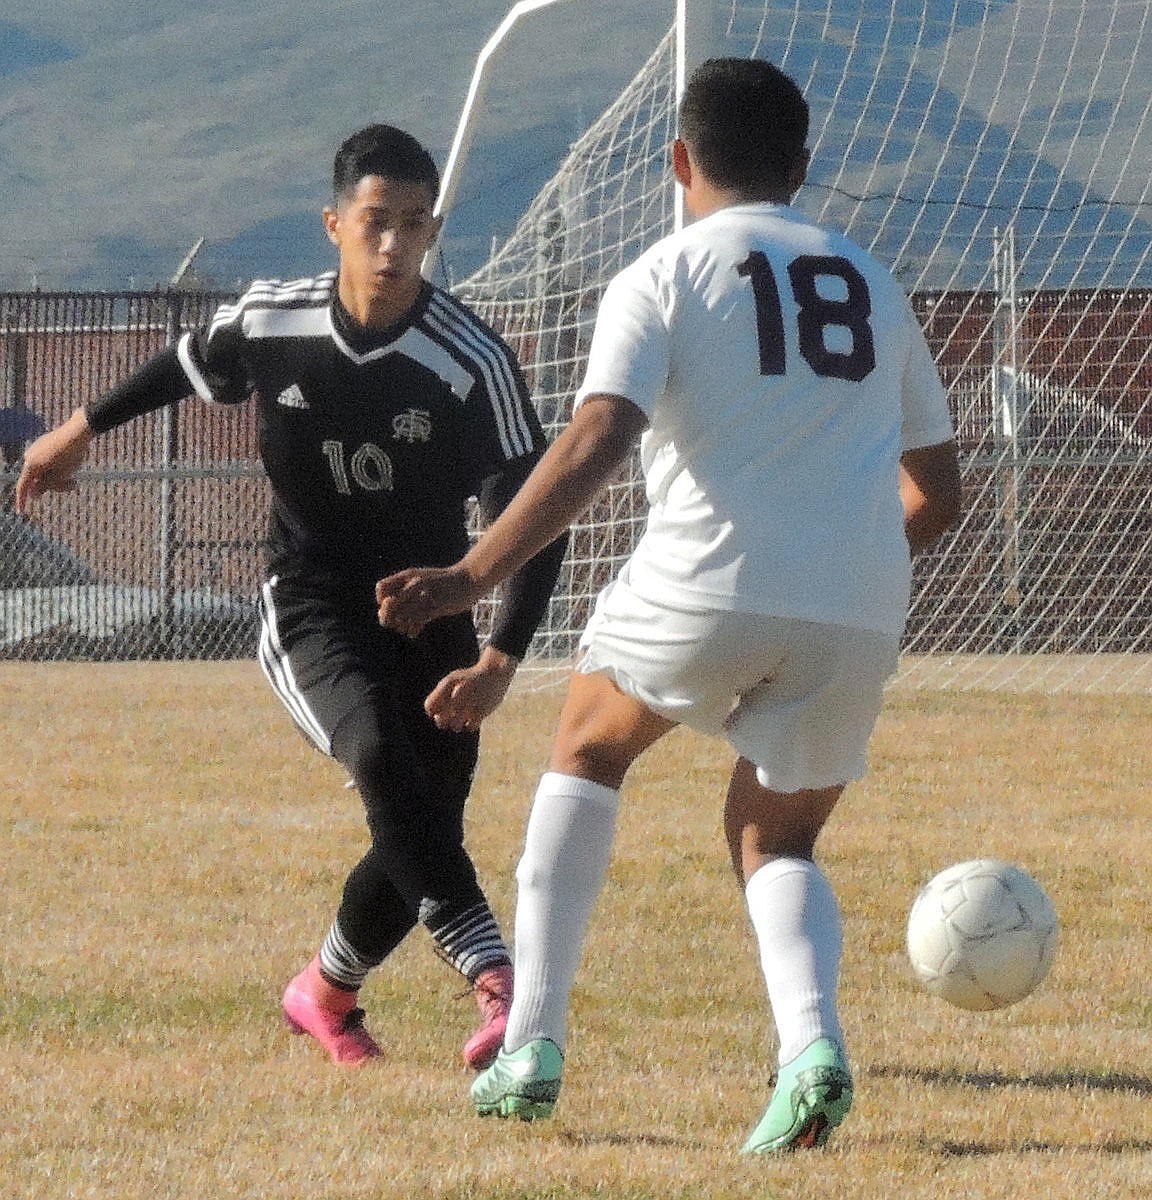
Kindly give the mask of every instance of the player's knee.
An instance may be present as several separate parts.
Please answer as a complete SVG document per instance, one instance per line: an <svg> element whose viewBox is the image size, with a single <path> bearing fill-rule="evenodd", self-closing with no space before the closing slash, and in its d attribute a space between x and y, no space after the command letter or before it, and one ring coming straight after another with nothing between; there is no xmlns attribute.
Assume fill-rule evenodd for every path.
<svg viewBox="0 0 1152 1200"><path fill-rule="evenodd" d="M373 789L386 775L385 757L379 741L370 739L355 742L347 746L338 758L362 794Z"/></svg>
<svg viewBox="0 0 1152 1200"><path fill-rule="evenodd" d="M787 836L775 834L760 841L758 848L760 853L765 857L771 859L787 858L792 859L813 860L818 831L802 832L791 830Z"/></svg>
<svg viewBox="0 0 1152 1200"><path fill-rule="evenodd" d="M619 789L632 761L632 757L627 748L619 745L581 739L567 739L560 737L554 744L550 770L592 781L614 789Z"/></svg>
<svg viewBox="0 0 1152 1200"><path fill-rule="evenodd" d="M337 726L332 736L332 754L348 773L367 804L370 797L393 772L389 762L390 752L375 714L366 706L349 713Z"/></svg>

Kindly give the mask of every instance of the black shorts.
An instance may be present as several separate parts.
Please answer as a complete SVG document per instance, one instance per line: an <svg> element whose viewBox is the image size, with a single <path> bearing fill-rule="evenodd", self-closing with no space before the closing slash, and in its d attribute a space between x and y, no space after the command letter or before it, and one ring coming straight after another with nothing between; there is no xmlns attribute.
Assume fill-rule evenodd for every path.
<svg viewBox="0 0 1152 1200"><path fill-rule="evenodd" d="M406 736L422 754L426 767L442 764L433 774L460 781L466 794L477 759L479 734L439 730L423 710L424 700L446 673L478 661L477 637L470 613L433 622L414 640L379 626L372 584L352 586L348 581L325 576L304 578L272 576L262 587L259 662L271 685L307 739L326 754L333 755L333 735L343 719L366 704L379 708L399 736Z"/></svg>

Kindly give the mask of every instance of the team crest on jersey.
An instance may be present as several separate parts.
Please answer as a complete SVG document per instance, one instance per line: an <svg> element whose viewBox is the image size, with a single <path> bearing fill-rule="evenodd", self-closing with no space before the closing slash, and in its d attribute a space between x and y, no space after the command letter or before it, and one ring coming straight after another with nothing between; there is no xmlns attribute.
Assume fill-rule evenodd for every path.
<svg viewBox="0 0 1152 1200"><path fill-rule="evenodd" d="M410 408L393 418L392 424L394 439L411 443L419 441L426 442L430 440L432 433L432 425L429 411Z"/></svg>
<svg viewBox="0 0 1152 1200"><path fill-rule="evenodd" d="M298 409L309 409L310 405L304 396L299 385L293 383L280 392L277 398L277 404L284 407Z"/></svg>

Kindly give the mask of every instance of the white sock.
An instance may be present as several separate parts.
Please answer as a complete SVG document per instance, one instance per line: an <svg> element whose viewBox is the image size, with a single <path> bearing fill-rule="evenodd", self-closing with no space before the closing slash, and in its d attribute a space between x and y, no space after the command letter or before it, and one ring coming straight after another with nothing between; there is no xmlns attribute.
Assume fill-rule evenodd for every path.
<svg viewBox="0 0 1152 1200"><path fill-rule="evenodd" d="M760 959L779 1039L779 1063L788 1063L820 1036L831 1038L843 1048L844 1042L836 1006L836 997L842 948L842 927L839 907L827 878L813 862L804 859L784 858L771 861L756 871L746 884L747 905L759 945Z"/></svg>
<svg viewBox="0 0 1152 1200"><path fill-rule="evenodd" d="M538 1038L548 1038L564 1049L569 998L580 959L588 920L608 868L619 804L619 792L602 784L549 771L540 780L528 823L524 851L517 869L518 894L515 923L515 985L504 1047L511 1052Z"/></svg>

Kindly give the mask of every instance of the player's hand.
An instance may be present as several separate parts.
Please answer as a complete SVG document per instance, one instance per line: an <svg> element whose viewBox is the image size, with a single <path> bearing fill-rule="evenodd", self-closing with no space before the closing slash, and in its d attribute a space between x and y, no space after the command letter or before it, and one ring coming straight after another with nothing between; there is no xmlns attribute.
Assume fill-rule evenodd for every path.
<svg viewBox="0 0 1152 1200"><path fill-rule="evenodd" d="M75 475L85 460L93 435L82 409L77 409L68 420L36 439L25 450L22 470L16 485L15 508L18 513L28 513L34 500L48 491L69 491L76 487Z"/></svg>
<svg viewBox="0 0 1152 1200"><path fill-rule="evenodd" d="M470 610L479 598L473 583L466 573L457 565L446 568L412 568L380 580L375 589L380 624L411 637L417 636L428 623L441 617Z"/></svg>
<svg viewBox="0 0 1152 1200"><path fill-rule="evenodd" d="M450 672L425 700L425 710L439 728L460 732L478 729L482 721L499 706L507 692L518 665L518 660L491 647L485 647L477 664Z"/></svg>

